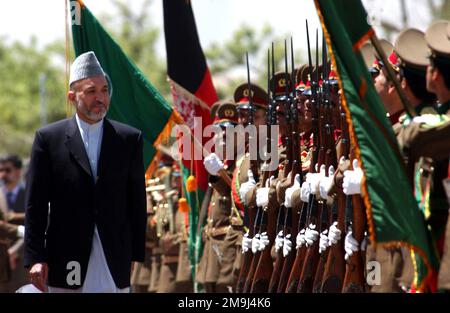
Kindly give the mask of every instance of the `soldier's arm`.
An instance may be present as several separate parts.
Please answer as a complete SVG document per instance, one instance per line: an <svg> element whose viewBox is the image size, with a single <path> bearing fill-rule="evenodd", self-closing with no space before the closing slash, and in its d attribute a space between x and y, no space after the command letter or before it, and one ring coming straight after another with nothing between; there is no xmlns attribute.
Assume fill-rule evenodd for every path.
<svg viewBox="0 0 450 313"><path fill-rule="evenodd" d="M0 238L3 239L8 239L14 241L18 238L18 226L2 221L0 221Z"/></svg>
<svg viewBox="0 0 450 313"><path fill-rule="evenodd" d="M210 175L210 182L214 189L222 196L230 196L231 192L231 189L227 182L220 176L216 176Z"/></svg>
<svg viewBox="0 0 450 313"><path fill-rule="evenodd" d="M25 221L25 213L20 213L12 212L7 215L7 219L8 223L19 225L23 225Z"/></svg>

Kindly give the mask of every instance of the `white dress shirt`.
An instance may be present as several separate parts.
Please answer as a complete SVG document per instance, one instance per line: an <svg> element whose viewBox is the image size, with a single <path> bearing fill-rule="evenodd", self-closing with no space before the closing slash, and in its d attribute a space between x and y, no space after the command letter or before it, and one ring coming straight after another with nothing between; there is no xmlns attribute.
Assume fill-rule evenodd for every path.
<svg viewBox="0 0 450 313"><path fill-rule="evenodd" d="M49 286L49 292L53 292L98 293L102 292L113 293L128 293L130 289L129 287L121 289L117 288L108 267L98 231L97 227L95 224L92 246L85 280L82 287L74 290L62 288L57 288ZM76 113L76 119L83 143L84 144L90 165L93 179L97 180L97 168L103 134L103 119L99 122L95 124L89 124L81 120Z"/></svg>

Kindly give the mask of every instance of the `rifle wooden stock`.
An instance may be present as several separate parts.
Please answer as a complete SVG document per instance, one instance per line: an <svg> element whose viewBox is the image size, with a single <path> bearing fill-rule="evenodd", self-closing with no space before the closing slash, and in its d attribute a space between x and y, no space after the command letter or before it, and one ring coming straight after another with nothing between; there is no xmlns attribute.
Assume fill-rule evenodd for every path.
<svg viewBox="0 0 450 313"><path fill-rule="evenodd" d="M255 275L256 269L261 255L261 251L257 251L253 256L250 267L250 271L249 271L247 276L246 279L243 292L246 293L252 292L251 291L252 286L253 282L253 279Z"/></svg>
<svg viewBox="0 0 450 313"><path fill-rule="evenodd" d="M333 216L333 221L337 221L337 227L341 230L341 239L335 244L330 247L330 251L325 269L322 287L322 292L338 293L342 291L346 268L344 245L345 235L346 230L345 223L345 218L346 196L343 192L341 186L337 186L338 189L335 201L337 201L337 220ZM346 120L345 112L343 110L342 106L340 106L340 118L338 121L339 127L342 131L339 146L340 144L340 154L336 159L343 157L347 159L349 155L350 146L349 141L348 126Z"/></svg>
<svg viewBox="0 0 450 313"><path fill-rule="evenodd" d="M273 261L271 255L271 249L273 245L275 237L276 225L276 219L277 211L266 208L265 213L267 217L267 228L261 232L266 231L269 239L269 243L267 247L261 252L261 255L257 265L251 289L251 293L264 293L268 291L268 288L273 269Z"/></svg>
<svg viewBox="0 0 450 313"><path fill-rule="evenodd" d="M296 254L292 250L285 258L280 278L277 291L279 293L283 293L285 292L293 265L296 258ZM284 234L291 234L291 240L295 244L295 239L297 235L298 231L299 216L297 208L292 207L287 209L286 216L285 225L285 229Z"/></svg>
<svg viewBox="0 0 450 313"><path fill-rule="evenodd" d="M316 271L313 286L313 293L322 293L322 286L323 276L327 260L329 253L328 247L326 250L319 254L319 260ZM321 203L322 211L320 225L321 225L319 233L321 234L324 230L328 229L329 226L328 219L329 214L327 214L329 209L325 203Z"/></svg>
<svg viewBox="0 0 450 313"><path fill-rule="evenodd" d="M251 249L242 255L240 272L236 286L236 293L242 293L244 290L245 283L248 272L249 272L253 256ZM255 207L249 207L247 211L249 218L249 238L253 238L256 233L255 230L255 224L259 223L258 219L257 208Z"/></svg>
<svg viewBox="0 0 450 313"><path fill-rule="evenodd" d="M346 266L346 271L344 279L343 288L342 293L357 293L364 292L365 286L364 267L362 259L361 251L359 250L355 252L348 258ZM361 243L364 237L365 219L365 213L363 204L360 195L352 195L353 213L353 222L352 226L354 237L359 244Z"/></svg>
<svg viewBox="0 0 450 313"><path fill-rule="evenodd" d="M273 267L272 275L270 279L268 290L269 293L273 293L277 292L278 285L281 274L282 269L284 262L284 258L282 252L283 249L278 249L275 263ZM281 231L283 231L283 235L285 234L284 230L285 214L286 209L283 203L278 210L277 224L275 237Z"/></svg>
<svg viewBox="0 0 450 313"><path fill-rule="evenodd" d="M322 292L331 293L337 293L341 292L343 284L345 273L345 264L344 242L345 234L344 230L345 220L344 222L345 214L345 194L339 189L336 201L338 209L337 218L338 225L337 226L341 231L341 239L335 244L329 247L329 253L327 261L324 272L322 284Z"/></svg>
<svg viewBox="0 0 450 313"><path fill-rule="evenodd" d="M307 248L306 255L304 260L299 282L297 289L297 293L312 293L313 284L319 260L319 239L313 243L313 245ZM313 195L311 207L310 221L308 225L312 224L317 226L319 223L319 217L322 213L317 211L319 211L318 204Z"/></svg>
<svg viewBox="0 0 450 313"><path fill-rule="evenodd" d="M251 250L252 255L252 259L250 263L249 271L248 272L244 272L242 273L244 277L241 279L245 281L244 285L243 292L246 293L250 292L253 279L256 268L260 255L260 251L255 251L257 252L253 254ZM262 218L263 220L263 212L261 208L259 208L258 207L255 221L254 234L255 235L259 233L260 233L262 222L263 224Z"/></svg>
<svg viewBox="0 0 450 313"><path fill-rule="evenodd" d="M290 271L289 277L286 288L286 293L295 293L297 290L297 288L300 277L304 259L306 254L306 248L304 244L301 248L296 249L296 254L292 268L291 273ZM307 219L308 203L303 202L298 223L298 232L305 228L307 224Z"/></svg>

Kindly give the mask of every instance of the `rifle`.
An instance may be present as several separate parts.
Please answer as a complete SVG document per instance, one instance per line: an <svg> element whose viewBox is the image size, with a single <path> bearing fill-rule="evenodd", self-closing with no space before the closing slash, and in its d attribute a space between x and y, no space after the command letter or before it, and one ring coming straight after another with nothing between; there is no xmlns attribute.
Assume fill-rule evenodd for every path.
<svg viewBox="0 0 450 313"><path fill-rule="evenodd" d="M274 118L276 107L274 102L271 96L271 88L270 84L271 80L271 73L273 78L275 68L274 55L274 45L272 42L272 53L271 57L272 65L272 70L271 72L269 58L270 60L270 50L268 53L268 101L269 105L266 117L267 133L267 141L266 143L268 156L271 152L271 126L275 123ZM248 274L246 280L244 288L244 292L251 292L253 288L252 287L254 283L256 271L261 257L261 251L257 251L253 256ZM266 231L267 225L267 209L258 207L260 218L259 234ZM263 171L262 184L265 184L266 180L270 177L271 173L270 171ZM266 164L270 164L270 160L266 160Z"/></svg>
<svg viewBox="0 0 450 313"><path fill-rule="evenodd" d="M294 59L293 40L291 36L291 42L290 46L291 50L291 85L292 89L290 94L291 122L292 133L291 137L292 147L292 159L291 182L291 186L294 184L295 176L300 173L300 182L302 181L301 162L299 142L300 142L299 134L297 98L295 84L295 70ZM298 232L299 215L298 208L291 207L287 209L285 220L285 227L284 232L285 236L290 233L291 239L294 243ZM277 292L280 293L285 292L293 265L297 255L292 252L285 257Z"/></svg>
<svg viewBox="0 0 450 313"><path fill-rule="evenodd" d="M337 165L336 149L334 137L333 112L333 107L330 94L329 70L325 37L323 37L322 48L322 74L323 78L322 89L322 95L323 113L325 117L325 125L323 125L325 146L325 165L326 169L325 174L328 178L329 173L328 172L329 167L332 166L336 169ZM322 251L316 275L314 286L314 292L323 292L323 284L326 267L329 258L333 258L331 250L327 248L325 251ZM324 199L322 209L321 232L327 229L333 222L336 218L337 212L337 203L334 203L330 209L326 204L326 200ZM327 219L331 217L331 221Z"/></svg>
<svg viewBox="0 0 450 313"><path fill-rule="evenodd" d="M252 251L248 251L243 254L241 263L241 267L238 279L236 286L236 292L239 293L243 292L246 278L247 274L249 271L253 255ZM259 211L253 206L247 208L245 215L246 214L248 216L249 230L249 238L253 238L253 237L259 230ZM248 124L251 125L254 123L254 117L253 96L250 79L250 74L248 58L248 53L246 53L247 75L248 80L249 100L249 115ZM259 177L254 173L258 174L257 167L257 160L250 159L250 168L254 174L254 178Z"/></svg>
<svg viewBox="0 0 450 313"><path fill-rule="evenodd" d="M308 293L312 292L314 280L319 260L319 240L316 240L313 245L308 247L305 258L297 290L297 292L304 293ZM319 99L317 91L319 79L318 52L318 30L316 30L316 77L311 83L312 99L313 99L311 108L312 110L312 117L313 131L315 144L318 143L318 132L319 124L317 119L318 111L320 107ZM308 225L315 225L316 227L321 224L320 217L322 216L323 206L322 202L320 205L316 199L314 194L310 194L309 205L309 218ZM319 169L324 160L323 138L321 135L320 140L321 152L317 153L317 149L313 150L313 160L318 162ZM314 172L314 162L311 164L310 173ZM308 45L308 51L309 47L309 34L307 35ZM311 67L310 69L310 75L312 75ZM316 152L316 156L314 156L314 152Z"/></svg>
<svg viewBox="0 0 450 313"><path fill-rule="evenodd" d="M341 292L345 273L344 242L346 228L345 225L345 219L346 197L342 190L341 186L338 186L337 193L332 212L332 223L337 221L337 225L341 232L341 239L335 244L328 249L330 250L324 273L322 285L322 292L332 292L334 293ZM349 153L349 144L348 125L347 127L345 112L343 112L341 106L340 121L340 128L342 132L340 140L340 146L341 146L339 158L343 157L347 158Z"/></svg>
<svg viewBox="0 0 450 313"><path fill-rule="evenodd" d="M311 148L312 156L310 168L310 172L314 172L314 165L317 161L318 157L318 153L317 149L318 145L318 122L316 102L317 98L316 86L314 84L312 77L312 62L309 38L308 22L306 19L307 48L308 46L309 76L309 80L311 84L311 95L310 99L312 111L311 122L312 122L313 138L313 144ZM295 260L288 280L286 291L288 293L293 293L297 291L306 255L307 249L306 244L297 249ZM304 230L308 227L310 220L310 206L314 200L314 196L310 194L308 202L303 202L300 212L300 217L298 221L298 233Z"/></svg>
<svg viewBox="0 0 450 313"><path fill-rule="evenodd" d="M346 263L346 270L344 279L342 293L359 293L365 291L365 282L363 261L360 249L349 256L349 257ZM355 238L359 245L364 238L364 232L366 224L366 220L364 206L360 195L354 195L352 196L347 196L346 219L347 228L351 226ZM350 156L351 159L355 158L354 153L354 149L351 149Z"/></svg>
<svg viewBox="0 0 450 313"><path fill-rule="evenodd" d="M284 169L285 178L291 169L293 160L292 152L291 129L291 110L289 90L289 79L287 53L287 41L285 40L284 44L285 66L285 70L284 74L285 78L285 88L284 109L286 121L286 132L284 138L284 144L286 147L287 156ZM269 292L272 293L277 292L281 274L285 260L282 249L278 250L269 285ZM284 235L285 233L285 225L286 215L288 211L285 206L283 201L278 209L278 214L276 232L276 237L281 230Z"/></svg>

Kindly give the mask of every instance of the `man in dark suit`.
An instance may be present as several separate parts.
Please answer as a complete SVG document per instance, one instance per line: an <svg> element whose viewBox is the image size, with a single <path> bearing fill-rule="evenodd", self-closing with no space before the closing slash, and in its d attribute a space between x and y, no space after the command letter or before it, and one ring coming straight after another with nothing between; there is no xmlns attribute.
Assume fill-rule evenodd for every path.
<svg viewBox="0 0 450 313"><path fill-rule="evenodd" d="M80 55L74 62L71 69L68 98L76 108L76 116L52 124L40 129L36 133L31 155L27 185L25 235L25 265L30 268L30 281L43 292L48 284L48 292L129 292L132 261L143 262L145 249L146 209L145 184L143 161L143 140L140 132L133 128L105 118L110 103L109 82L93 51Z"/></svg>
<svg viewBox="0 0 450 313"><path fill-rule="evenodd" d="M0 159L0 183L3 184L1 191L7 205L2 219L8 225L14 228L18 227L23 228L25 216L25 186L21 181L23 164L21 158L17 155L8 155ZM23 247L23 240L21 237L13 240L7 245L8 249L5 250L9 256L9 277L8 282L4 284L3 290L7 292L13 292L28 282L27 272L23 267L24 250Z"/></svg>
<svg viewBox="0 0 450 313"><path fill-rule="evenodd" d="M0 180L3 184L2 190L6 199L8 207L8 212L11 216L16 215L18 220L16 224L21 224L19 217L22 216L22 225L25 209L25 186L21 183L22 167L22 161L19 156L15 155L9 155L4 157L0 158Z"/></svg>

